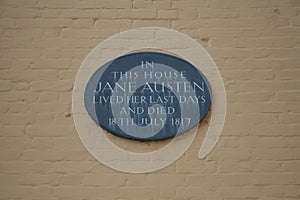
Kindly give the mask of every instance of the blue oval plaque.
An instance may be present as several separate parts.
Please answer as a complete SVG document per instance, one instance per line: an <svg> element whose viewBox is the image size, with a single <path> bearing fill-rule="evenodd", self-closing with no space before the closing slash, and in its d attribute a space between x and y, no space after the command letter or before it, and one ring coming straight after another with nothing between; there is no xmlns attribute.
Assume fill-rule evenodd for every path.
<svg viewBox="0 0 300 200"><path fill-rule="evenodd" d="M170 138L183 133L194 127L205 117L209 110L211 105L211 93L209 84L204 75L188 62L180 58L163 53L153 52L138 52L119 57L105 64L94 73L88 82L85 91L84 101L87 111L92 119L103 128L113 134L125 138L143 141L162 140Z"/></svg>

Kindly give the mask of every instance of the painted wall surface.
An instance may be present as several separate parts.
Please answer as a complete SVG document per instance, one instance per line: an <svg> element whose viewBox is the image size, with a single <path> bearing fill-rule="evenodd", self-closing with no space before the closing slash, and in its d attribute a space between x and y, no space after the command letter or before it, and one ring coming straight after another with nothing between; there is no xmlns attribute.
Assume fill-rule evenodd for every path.
<svg viewBox="0 0 300 200"><path fill-rule="evenodd" d="M300 1L296 0L166 0L16 0L0 0L0 199L7 200L59 199L137 200L261 199L265 200L300 199ZM216 63L223 77L227 94L227 113L225 125L219 142L210 154L203 160L198 160L198 153L207 127L208 120L201 123L195 140L186 153L176 162L164 169L146 174L131 174L118 172L103 165L92 157L83 146L76 132L72 116L72 89L77 71L86 55L99 43L112 35L128 29L148 26L170 28L181 32L193 38L205 48ZM111 140L123 148L138 152L150 151L166 144L168 142L146 143L134 142L110 136Z"/></svg>

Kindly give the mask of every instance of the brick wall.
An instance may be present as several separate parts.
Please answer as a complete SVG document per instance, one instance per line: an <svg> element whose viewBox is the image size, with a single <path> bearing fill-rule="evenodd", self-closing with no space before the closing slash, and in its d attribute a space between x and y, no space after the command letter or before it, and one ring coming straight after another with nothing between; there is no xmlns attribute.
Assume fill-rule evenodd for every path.
<svg viewBox="0 0 300 200"><path fill-rule="evenodd" d="M300 1L296 0L147 0L21 0L0 0L0 170L0 199L10 200L55 199L147 200L252 199L300 199L300 64ZM85 56L99 43L108 37L121 31L143 26L155 26L175 29L188 35L205 47L216 63L222 74L227 92L228 107L226 123L220 141L209 156L201 161L197 157L203 135L199 134L191 147L177 162L162 170L147 174L129 174L117 172L102 165L91 156L82 145L77 135L72 118L71 103L72 88L76 73Z"/></svg>

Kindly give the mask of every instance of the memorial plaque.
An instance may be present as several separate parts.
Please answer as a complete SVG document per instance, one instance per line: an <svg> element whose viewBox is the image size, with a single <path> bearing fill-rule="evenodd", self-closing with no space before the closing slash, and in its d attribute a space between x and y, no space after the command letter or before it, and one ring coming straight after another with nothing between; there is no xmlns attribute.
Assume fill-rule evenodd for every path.
<svg viewBox="0 0 300 200"><path fill-rule="evenodd" d="M85 106L90 117L101 127L114 135L130 139L145 141L151 141L168 139L181 134L198 125L201 120L205 117L209 110L211 105L211 90L208 82L204 75L190 63L182 59L169 54L154 52L139 52L125 55L108 62L102 66L92 75L87 84L84 97Z"/></svg>

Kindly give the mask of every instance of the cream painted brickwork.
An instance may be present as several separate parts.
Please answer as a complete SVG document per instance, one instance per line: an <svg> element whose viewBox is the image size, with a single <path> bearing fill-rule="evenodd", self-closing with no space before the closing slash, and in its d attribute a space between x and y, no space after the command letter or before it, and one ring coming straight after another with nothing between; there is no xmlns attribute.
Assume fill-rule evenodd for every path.
<svg viewBox="0 0 300 200"><path fill-rule="evenodd" d="M300 0L294 0L105 0L0 0L0 195L1 200L27 200L40 199L58 200L62 199L79 200L186 200L244 199L283 200L300 199L300 26ZM76 132L72 118L71 103L72 89L76 73L85 56L99 43L108 37L124 30L146 26L154 26L174 29L188 35L205 47L216 63L223 77L227 93L228 107L226 123L219 142L210 155L203 160L198 160L198 153L207 124L202 123L195 141L186 153L177 162L162 170L147 174L129 174L118 172L104 166L93 158L82 145ZM125 148L134 149L131 142L111 138ZM137 151L144 148L142 144L136 143ZM147 144L146 150L152 146Z"/></svg>

